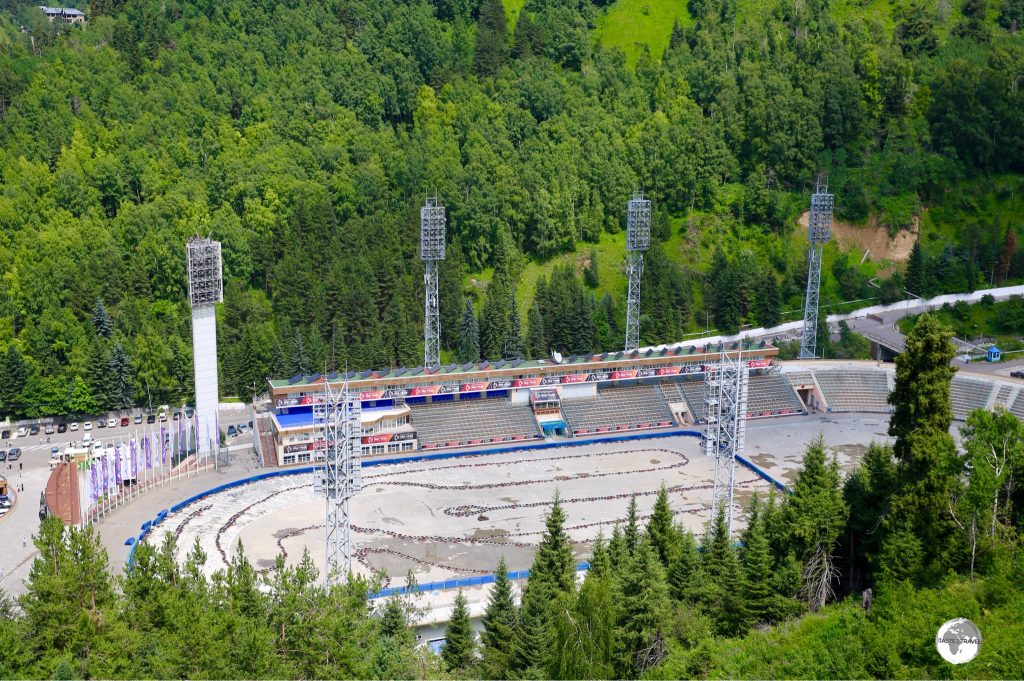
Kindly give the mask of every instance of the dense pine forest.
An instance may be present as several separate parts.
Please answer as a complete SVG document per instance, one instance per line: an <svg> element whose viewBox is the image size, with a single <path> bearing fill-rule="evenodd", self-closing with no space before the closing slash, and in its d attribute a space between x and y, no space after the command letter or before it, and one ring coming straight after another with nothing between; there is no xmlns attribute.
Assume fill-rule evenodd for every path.
<svg viewBox="0 0 1024 681"><path fill-rule="evenodd" d="M556 495L523 589L512 586L503 558L482 619L483 633L475 637L464 594L459 591L440 656L416 645L412 627L428 606L414 592L370 602L366 597L381 581L354 579L325 591L308 553L290 567L282 555L272 569L258 572L239 546L228 567L207 578L202 568L206 557L197 543L179 565L173 535L137 549L134 568L112 578L95 528L65 530L56 519L45 520L34 540L38 549L25 594L14 603L0 592L0 676L7 678L482 678L487 679L756 678L1018 678L1024 666L1024 553L1021 549L1024 424L1007 411L974 411L960 430L962 451L953 442L950 392L952 345L949 330L925 314L907 338L908 351L897 358L890 445L872 444L857 469L845 476L820 437L808 446L792 489L749 501L743 531L730 538L723 510L708 525L699 540L674 521L672 502L663 485L649 517L639 518L635 496L611 531L594 542L588 571L579 583L567 526L573 523ZM984 634L979 657L957 668L942 661L933 643L939 624L958 617L970 617Z"/></svg>
<svg viewBox="0 0 1024 681"><path fill-rule="evenodd" d="M743 324L772 324L800 306L807 262L798 217L820 172L838 197L836 218L920 234L906 282L903 263L861 262L862 253L827 248L823 284L824 303L965 290L1024 277L1024 257L1015 248L1024 166L1024 45L1019 33L1024 0L692 0L671 10L675 24L626 50L607 46L607 34L634 11L596 0L284 0L93 0L85 26L50 25L32 2L3 0L0 11L0 410L14 416L80 413L190 399L190 352L183 241L197 232L223 241L227 291L218 315L222 393L243 397L262 392L266 376L422 362L422 266L417 257L418 206L435 192L448 209L449 255L441 270L444 360L617 349L623 336L625 201L640 188L654 201L654 241L644 276L643 343L673 341L706 325L733 332ZM636 16L670 7L662 0L650 0Z"/></svg>

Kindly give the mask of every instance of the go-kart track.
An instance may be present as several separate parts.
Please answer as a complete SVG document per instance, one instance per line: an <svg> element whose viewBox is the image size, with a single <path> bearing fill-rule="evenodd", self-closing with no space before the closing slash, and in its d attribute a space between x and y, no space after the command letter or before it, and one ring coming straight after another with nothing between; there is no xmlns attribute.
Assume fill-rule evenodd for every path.
<svg viewBox="0 0 1024 681"><path fill-rule="evenodd" d="M502 555L512 571L528 568L544 527L543 520L558 490L567 516L566 528L574 543L578 560L585 561L599 530L608 536L616 522L623 522L630 497L635 493L642 522L650 512L660 485L665 484L676 520L699 536L707 519L713 484L713 461L702 455L697 437L669 437L473 455L368 467L364 470L362 492L351 502L354 568L364 574L384 572L387 586L402 586L410 569L420 584L491 573ZM209 558L204 569L210 574L225 567L240 543L257 568L268 569L282 552L289 563L297 561L306 549L319 567L324 563L324 500L314 495L310 472L268 478L210 495L166 517L150 537L157 542L168 530L176 535L181 559L197 538ZM842 418L818 416L756 422L748 425L748 453L753 461L783 483L791 483L807 442L823 431L845 469L851 467L870 440L884 440L884 418ZM773 486L751 468L737 464L735 510L739 527L743 525L743 509L755 491L765 496Z"/></svg>

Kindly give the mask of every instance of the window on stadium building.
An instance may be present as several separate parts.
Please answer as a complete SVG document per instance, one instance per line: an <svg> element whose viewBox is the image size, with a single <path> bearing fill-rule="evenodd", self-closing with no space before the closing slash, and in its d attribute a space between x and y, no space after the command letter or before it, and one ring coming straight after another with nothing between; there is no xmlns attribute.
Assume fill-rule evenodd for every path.
<svg viewBox="0 0 1024 681"><path fill-rule="evenodd" d="M305 453L298 454L297 461L299 463L306 463L310 461L311 456L309 452Z"/></svg>
<svg viewBox="0 0 1024 681"><path fill-rule="evenodd" d="M295 462L295 456L293 455L287 455L283 457L283 465L287 465L296 463Z"/></svg>

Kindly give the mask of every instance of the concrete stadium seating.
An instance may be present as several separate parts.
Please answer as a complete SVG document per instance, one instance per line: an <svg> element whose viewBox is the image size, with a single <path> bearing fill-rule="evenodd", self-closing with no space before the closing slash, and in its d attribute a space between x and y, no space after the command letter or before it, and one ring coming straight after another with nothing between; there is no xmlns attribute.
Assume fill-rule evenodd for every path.
<svg viewBox="0 0 1024 681"><path fill-rule="evenodd" d="M412 422L416 429L421 449L537 439L542 437L529 404L513 404L507 399L480 400L410 405Z"/></svg>
<svg viewBox="0 0 1024 681"><path fill-rule="evenodd" d="M570 399L562 401L562 412L574 435L611 432L669 426L674 424L673 418L661 391L655 385L640 385L600 390L597 397Z"/></svg>
<svg viewBox="0 0 1024 681"><path fill-rule="evenodd" d="M864 368L817 369L814 373L818 384L822 391L831 412L862 412L889 413L891 408L887 401L889 386L887 373L881 370Z"/></svg>
<svg viewBox="0 0 1024 681"><path fill-rule="evenodd" d="M806 413L800 400L789 381L782 375L776 374L750 376L747 405L747 413L749 417L769 416Z"/></svg>
<svg viewBox="0 0 1024 681"><path fill-rule="evenodd" d="M995 387L994 382L977 379L967 378L957 374L952 378L950 393L953 415L956 420L965 421L970 412L975 409L987 407L990 398Z"/></svg>

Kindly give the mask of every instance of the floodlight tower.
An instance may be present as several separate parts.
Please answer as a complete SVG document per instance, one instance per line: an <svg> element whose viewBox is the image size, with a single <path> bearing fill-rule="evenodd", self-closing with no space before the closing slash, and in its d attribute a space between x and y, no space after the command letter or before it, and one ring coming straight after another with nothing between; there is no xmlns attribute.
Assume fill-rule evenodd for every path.
<svg viewBox="0 0 1024 681"><path fill-rule="evenodd" d="M195 410L198 426L196 436L197 458L200 453L211 455L218 425L218 377L215 304L223 301L221 243L194 235L186 244L189 287L189 299L192 310L192 324L195 396L196 400Z"/></svg>
<svg viewBox="0 0 1024 681"><path fill-rule="evenodd" d="M626 321L625 351L631 351L639 348L640 305L640 288L643 269L643 257L650 244L651 208L651 200L643 198L642 192L637 192L628 203L627 214L627 229L626 246L629 254L628 271L629 276Z"/></svg>
<svg viewBox="0 0 1024 681"><path fill-rule="evenodd" d="M438 283L438 262L445 259L446 225L445 207L439 204L436 195L432 198L428 197L421 209L421 230L420 257L425 265L425 286L424 367L435 367L440 365L440 333Z"/></svg>
<svg viewBox="0 0 1024 681"><path fill-rule="evenodd" d="M324 397L313 405L313 417L318 439L315 444L315 450L324 452L324 464L314 470L314 490L325 497L325 557L324 578L326 587L344 582L352 570L351 526L349 500L361 490L361 439L360 404L358 393L351 393L347 379L339 392L333 389L326 379Z"/></svg>
<svg viewBox="0 0 1024 681"><path fill-rule="evenodd" d="M808 278L805 301L805 309L799 359L812 359L816 357L821 264L823 244L829 240L834 203L834 196L827 191L827 185L819 181L811 198L808 229L809 247L808 257L809 263Z"/></svg>
<svg viewBox="0 0 1024 681"><path fill-rule="evenodd" d="M745 427L749 378L749 369L740 348L732 358L723 348L719 362L705 367L705 395L704 400L705 426L703 440L706 455L715 459L715 466L711 513L712 523L717 516L720 507L725 504L729 535L731 536L733 520L734 474L736 457L743 452L745 441Z"/></svg>

